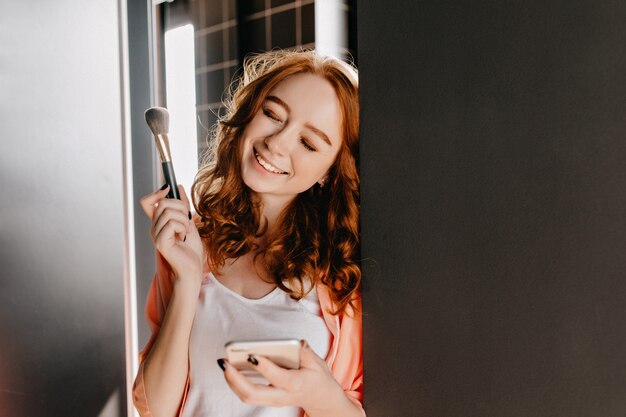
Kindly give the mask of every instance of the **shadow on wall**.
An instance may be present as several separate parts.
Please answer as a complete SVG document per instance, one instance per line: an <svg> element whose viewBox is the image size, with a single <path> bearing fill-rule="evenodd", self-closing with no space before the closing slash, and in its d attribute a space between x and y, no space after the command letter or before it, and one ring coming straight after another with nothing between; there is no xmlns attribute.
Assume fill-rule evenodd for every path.
<svg viewBox="0 0 626 417"><path fill-rule="evenodd" d="M124 312L122 293L122 271L114 267L112 254L96 242L104 233L75 226L63 230L60 224L45 230L46 216L31 217L28 207L6 207L2 215L16 220L16 224L29 225L30 229L1 227L0 240L2 273L0 280L0 416L14 417L89 416L125 416L125 399ZM84 239L80 247L71 242L80 242L81 233Z"/></svg>

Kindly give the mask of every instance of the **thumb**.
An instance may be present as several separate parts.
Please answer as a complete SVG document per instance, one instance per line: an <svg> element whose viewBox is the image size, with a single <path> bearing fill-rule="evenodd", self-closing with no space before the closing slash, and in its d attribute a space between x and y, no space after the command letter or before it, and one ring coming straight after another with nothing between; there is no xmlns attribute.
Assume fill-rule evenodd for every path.
<svg viewBox="0 0 626 417"><path fill-rule="evenodd" d="M301 343L302 345L300 353L300 363L301 367L306 368L311 368L317 366L325 365L325 361L316 354L311 348L305 340L302 340Z"/></svg>

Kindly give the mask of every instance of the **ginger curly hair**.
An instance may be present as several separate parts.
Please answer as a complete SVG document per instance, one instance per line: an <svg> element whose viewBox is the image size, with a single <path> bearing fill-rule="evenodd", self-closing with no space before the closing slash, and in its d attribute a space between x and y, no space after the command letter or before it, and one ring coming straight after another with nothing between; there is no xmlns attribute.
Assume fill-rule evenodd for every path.
<svg viewBox="0 0 626 417"><path fill-rule="evenodd" d="M359 185L358 158L359 100L356 68L334 58L318 56L314 51L271 51L245 59L243 75L230 89L225 101L226 111L213 132L211 144L191 190L194 206L201 219L198 229L208 254L210 267L219 270L227 259L237 258L249 252L258 250L256 257L261 257L275 284L295 299L302 299L312 286L306 285L305 278L314 284L322 283L327 287L335 306L335 314L344 311L348 305L354 307L352 300L361 283L359 221ZM297 195L281 214L278 228L269 235L267 247L259 248L256 240L263 233L259 206L251 201L249 188L243 183L241 172L240 138L245 127L259 110L272 89L289 76L300 73L309 73L323 77L334 87L342 110L343 140L337 157L329 171L328 180L323 188L316 184L308 190Z"/></svg>

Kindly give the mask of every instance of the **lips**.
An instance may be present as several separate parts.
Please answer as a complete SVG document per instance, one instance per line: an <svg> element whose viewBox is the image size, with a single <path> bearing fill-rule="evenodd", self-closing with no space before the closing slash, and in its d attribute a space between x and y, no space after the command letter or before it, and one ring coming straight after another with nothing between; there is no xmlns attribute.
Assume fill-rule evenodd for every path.
<svg viewBox="0 0 626 417"><path fill-rule="evenodd" d="M271 173L276 174L287 175L288 173L274 166L260 156L260 154L253 147L254 155L259 164L267 171Z"/></svg>

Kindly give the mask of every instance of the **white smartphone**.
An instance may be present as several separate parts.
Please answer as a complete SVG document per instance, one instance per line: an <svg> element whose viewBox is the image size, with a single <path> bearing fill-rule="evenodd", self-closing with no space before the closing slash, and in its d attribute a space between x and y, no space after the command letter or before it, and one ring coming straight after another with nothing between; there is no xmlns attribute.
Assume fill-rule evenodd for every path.
<svg viewBox="0 0 626 417"><path fill-rule="evenodd" d="M254 355L266 357L279 366L289 369L299 369L301 342L297 339L275 339L271 340L241 341L232 341L225 344L225 347L229 363L237 369L242 371L248 375L256 373L254 365L248 362L249 355Z"/></svg>

